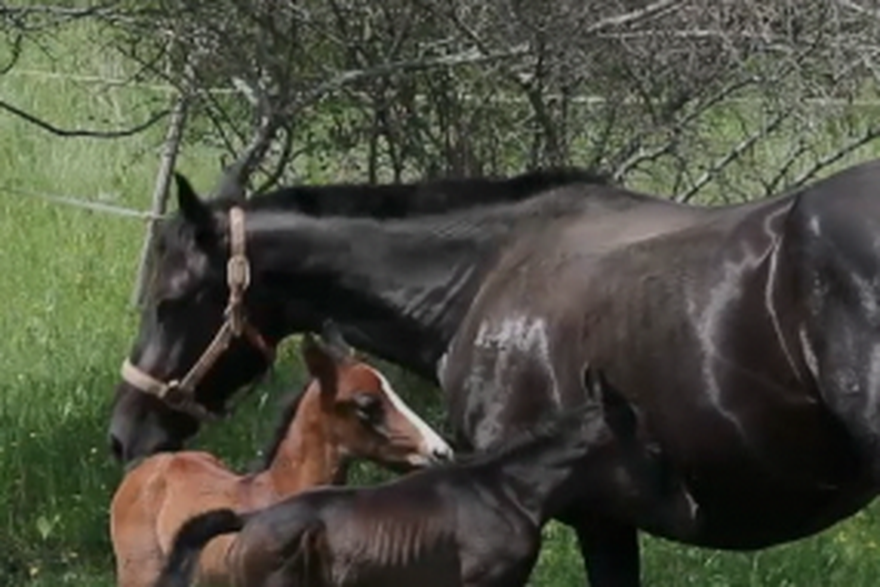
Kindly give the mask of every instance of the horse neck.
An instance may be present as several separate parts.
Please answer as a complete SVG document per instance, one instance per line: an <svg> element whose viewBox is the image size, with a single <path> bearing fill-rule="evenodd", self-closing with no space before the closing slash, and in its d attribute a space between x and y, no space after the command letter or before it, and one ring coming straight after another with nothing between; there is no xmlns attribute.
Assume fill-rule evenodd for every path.
<svg viewBox="0 0 880 587"><path fill-rule="evenodd" d="M481 280L484 267L510 231L510 223L493 222L479 226L471 225L464 215L451 225L423 228L413 220L382 223L369 219L334 218L316 219L293 213L276 211L250 215L254 264L272 289L274 298L286 308L282 337L304 329L318 329L322 320L330 316L339 324L347 340L357 347L410 369L430 379L436 379L436 365L460 323ZM304 301L311 310L310 324L304 324L300 305Z"/></svg>
<svg viewBox="0 0 880 587"><path fill-rule="evenodd" d="M321 409L320 389L313 384L308 389L289 426L288 431L267 469L259 475L268 479L276 494L280 496L291 495L309 487L329 484L340 481L344 477L345 467L340 449L332 440L332 435Z"/></svg>

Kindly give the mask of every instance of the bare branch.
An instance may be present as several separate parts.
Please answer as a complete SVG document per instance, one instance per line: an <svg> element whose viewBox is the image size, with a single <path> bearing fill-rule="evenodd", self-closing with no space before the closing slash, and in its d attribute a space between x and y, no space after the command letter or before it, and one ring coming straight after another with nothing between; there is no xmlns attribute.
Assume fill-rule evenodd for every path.
<svg viewBox="0 0 880 587"><path fill-rule="evenodd" d="M767 124L744 139L721 158L710 165L708 169L693 183L689 189L675 198L679 202L684 203L688 202L722 170L749 150L764 137L770 134L779 127L786 118L791 115L791 110L786 110L779 113Z"/></svg>
<svg viewBox="0 0 880 587"><path fill-rule="evenodd" d="M843 7L854 11L862 15L870 16L874 18L880 18L880 10L876 9L866 8L850 0L836 0L837 4Z"/></svg>
<svg viewBox="0 0 880 587"><path fill-rule="evenodd" d="M189 96L181 95L177 99L171 113L170 122L163 145L160 162L153 194L151 210L153 218L148 221L147 232L143 242L139 259L136 280L131 301L132 305L137 306L142 303L146 287L146 277L149 273L153 258L153 243L155 239L157 226L154 219L164 214L173 170L179 153L188 112Z"/></svg>
<svg viewBox="0 0 880 587"><path fill-rule="evenodd" d="M473 49L450 55L440 57L406 60L374 66L369 68L346 71L319 85L307 93L301 103L307 103L329 92L359 81L388 75L394 73L410 72L440 67L452 67L477 64L509 59L525 55L530 51L528 45L520 44L507 50L493 53L485 54L477 49Z"/></svg>
<svg viewBox="0 0 880 587"><path fill-rule="evenodd" d="M283 124L283 120L267 91L256 84L249 83L242 78L234 78L234 84L243 89L246 97L257 109L259 118L257 127L249 143L234 162L226 168L214 192L217 197L240 199L244 197L246 186L250 177L259 166L269 148L279 128Z"/></svg>
<svg viewBox="0 0 880 587"><path fill-rule="evenodd" d="M55 135L65 137L121 138L138 134L151 127L169 115L170 110L166 109L153 114L145 121L132 127L120 130L105 131L101 130L75 129L63 129L41 119L3 100L0 100L0 109L6 110Z"/></svg>
<svg viewBox="0 0 880 587"><path fill-rule="evenodd" d="M281 152L278 157L273 170L267 174L266 179L253 191L256 193L262 193L277 184L280 178L281 178L294 155L293 144L293 134L290 128L286 128L282 145Z"/></svg>
<svg viewBox="0 0 880 587"><path fill-rule="evenodd" d="M653 3L640 9L634 10L628 13L617 15L603 19L587 28L584 34L594 34L606 28L622 26L653 17L663 13L682 4L681 0L658 0Z"/></svg>
<svg viewBox="0 0 880 587"><path fill-rule="evenodd" d="M819 159L809 168L804 171L786 186L790 189L802 186L812 179L824 169L832 165L851 153L856 150L879 138L880 138L880 125L872 125L859 135L855 137L842 147L837 150L827 154L823 157Z"/></svg>

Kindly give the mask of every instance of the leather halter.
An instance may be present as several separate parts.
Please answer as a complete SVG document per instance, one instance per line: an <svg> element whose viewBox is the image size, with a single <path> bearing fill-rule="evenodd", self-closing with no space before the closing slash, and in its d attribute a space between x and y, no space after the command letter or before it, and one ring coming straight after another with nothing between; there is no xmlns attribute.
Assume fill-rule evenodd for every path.
<svg viewBox="0 0 880 587"><path fill-rule="evenodd" d="M238 207L232 207L229 212L230 248L230 257L227 264L227 281L229 289L229 298L224 314L224 321L213 339L199 358L182 379L176 379L166 382L159 380L137 367L127 358L121 367L121 377L130 385L142 392L155 396L172 408L192 416L199 420L214 420L220 417L195 401L195 388L235 338L243 336L265 355L270 365L274 362L274 348L247 319L243 303L244 294L250 284L250 266L246 256L244 222L244 211Z"/></svg>

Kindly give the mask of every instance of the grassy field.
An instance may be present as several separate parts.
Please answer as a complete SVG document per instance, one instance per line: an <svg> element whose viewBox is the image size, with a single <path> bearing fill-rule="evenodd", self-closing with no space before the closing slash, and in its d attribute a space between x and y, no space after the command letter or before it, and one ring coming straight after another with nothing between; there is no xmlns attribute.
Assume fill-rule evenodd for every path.
<svg viewBox="0 0 880 587"><path fill-rule="evenodd" d="M127 304L143 227L139 221L65 207L17 194L14 189L63 193L143 208L147 205L156 163L156 149L162 130L115 142L57 139L5 114L0 119L0 394L0 585L100 587L114 583L107 528L107 507L122 471L109 459L105 434L113 383L134 332L135 315ZM692 585L707 587L847 585L873 587L880 572L878 509L872 508L814 538L757 553L725 553L687 548L643 537L646 584L654 587ZM118 88L101 92L94 86L41 76L13 75L0 77L0 96L66 126L92 118L96 124L122 124L147 114L141 99L148 90ZM240 467L252 460L274 423L278 393L302 375L293 343L284 348L275 381L248 401L233 421L207 429L197 441ZM553 524L546 529L547 541L532 585L559 587L583 584L583 571L570 531ZM119 65L106 55L85 50L30 58L21 68L116 76ZM217 155L202 148L188 149L180 165L201 187L211 181ZM439 423L442 413L437 396L401 372L391 371L393 381L412 400L425 404L431 419ZM368 470L357 477L361 483L376 477Z"/></svg>

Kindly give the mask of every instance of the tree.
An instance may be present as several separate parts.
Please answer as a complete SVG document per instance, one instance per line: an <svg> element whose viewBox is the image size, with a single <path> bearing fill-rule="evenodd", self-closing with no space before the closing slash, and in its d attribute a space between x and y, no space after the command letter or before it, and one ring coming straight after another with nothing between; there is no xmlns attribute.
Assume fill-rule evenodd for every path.
<svg viewBox="0 0 880 587"><path fill-rule="evenodd" d="M876 98L878 10L855 0L808 3L791 0L528 0L251 0L153 0L145 2L109 1L85 9L42 5L0 9L12 65L23 42L71 20L85 18L102 23L113 44L137 65L137 78L164 81L178 88L177 97L156 119L174 112L156 192L159 208L173 162L172 147L182 140L211 141L229 153L214 193L241 194L295 181L303 164L315 182L343 174L374 182L443 175L505 174L539 166L574 164L610 174L618 181L685 200L753 198L800 186L879 136L877 117L860 115L861 102ZM0 106L23 117L29 114L0 101Z"/></svg>

